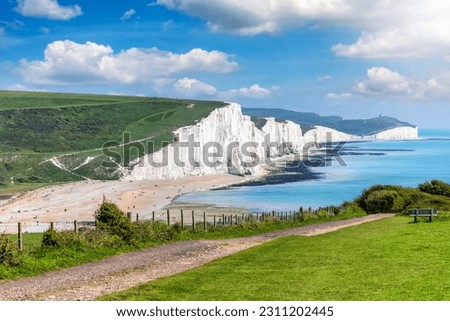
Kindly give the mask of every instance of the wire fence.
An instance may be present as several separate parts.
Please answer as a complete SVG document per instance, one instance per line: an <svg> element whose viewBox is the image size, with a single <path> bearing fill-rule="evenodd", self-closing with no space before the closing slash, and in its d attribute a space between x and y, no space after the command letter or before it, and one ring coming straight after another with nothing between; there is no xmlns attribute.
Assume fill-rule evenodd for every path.
<svg viewBox="0 0 450 321"><path fill-rule="evenodd" d="M179 209L175 210L155 211L146 215L133 214L129 211L127 215L130 222L161 222L170 226L177 224L182 229L189 229L193 231L202 231L206 232L213 227L230 226L251 222L262 222L268 220L277 220L280 222L288 222L303 221L309 217L317 217L325 214L331 216L338 215L341 210L339 207L330 207L320 208L316 210L310 209L303 209L302 207L297 211L279 211L250 213L246 212L240 213L225 213L219 214L220 210L216 210L210 214L205 211L187 210ZM95 220L87 221L65 221L43 222L38 221L30 222L9 222L0 224L0 233L12 235L17 235L15 244L22 252L24 247L24 236L45 232L50 229L61 231L69 231L80 232L97 228L97 224Z"/></svg>

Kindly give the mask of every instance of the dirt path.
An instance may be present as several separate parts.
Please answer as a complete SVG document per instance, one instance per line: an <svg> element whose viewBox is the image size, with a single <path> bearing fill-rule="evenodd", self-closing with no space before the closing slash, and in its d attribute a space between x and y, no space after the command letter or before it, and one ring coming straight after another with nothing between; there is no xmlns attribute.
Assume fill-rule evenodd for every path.
<svg viewBox="0 0 450 321"><path fill-rule="evenodd" d="M108 258L98 262L90 263L58 271L48 273L35 277L0 283L0 300L93 300L102 295L123 290L159 278L176 274L202 265L212 261L261 244L279 237L293 235L312 236L326 233L347 227L391 217L388 213L338 221L320 223L278 231L250 237L221 240L201 240L173 243Z"/></svg>

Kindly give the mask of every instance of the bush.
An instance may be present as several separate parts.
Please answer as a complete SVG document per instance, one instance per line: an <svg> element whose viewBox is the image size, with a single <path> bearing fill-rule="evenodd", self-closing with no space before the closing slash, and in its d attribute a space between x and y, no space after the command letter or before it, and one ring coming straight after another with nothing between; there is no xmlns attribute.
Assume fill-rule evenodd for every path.
<svg viewBox="0 0 450 321"><path fill-rule="evenodd" d="M388 190L384 190L382 191L375 191L369 194L366 200L366 211L369 213L380 213L397 212L401 212L404 205L404 201L396 191Z"/></svg>
<svg viewBox="0 0 450 321"><path fill-rule="evenodd" d="M55 248L74 247L78 247L82 245L82 243L79 237L75 232L69 231L62 231L58 232L54 229L51 228L44 232L42 243L42 247L47 248Z"/></svg>
<svg viewBox="0 0 450 321"><path fill-rule="evenodd" d="M0 264L2 264L6 266L19 266L22 262L22 261L19 254L16 243L12 240L10 236L2 234L1 236L0 234Z"/></svg>
<svg viewBox="0 0 450 321"><path fill-rule="evenodd" d="M438 195L443 196L450 197L450 184L448 184L442 181L438 180L433 180L430 182L426 182L418 186L419 190L426 193L434 195Z"/></svg>
<svg viewBox="0 0 450 321"><path fill-rule="evenodd" d="M123 211L122 211L114 204L105 200L104 200L100 207L97 211L95 215L97 222L97 227L101 230L108 231L111 235L115 235L119 237L127 243L131 243L133 240L133 228L132 224L128 218Z"/></svg>

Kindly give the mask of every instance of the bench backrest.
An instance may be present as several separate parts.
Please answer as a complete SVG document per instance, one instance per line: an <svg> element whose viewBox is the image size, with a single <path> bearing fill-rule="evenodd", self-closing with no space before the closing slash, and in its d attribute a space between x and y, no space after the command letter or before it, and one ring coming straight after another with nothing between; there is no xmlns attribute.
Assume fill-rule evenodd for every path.
<svg viewBox="0 0 450 321"><path fill-rule="evenodd" d="M430 215L437 214L437 210L435 209L426 208L423 208L419 209L412 209L410 212L410 214L423 215Z"/></svg>

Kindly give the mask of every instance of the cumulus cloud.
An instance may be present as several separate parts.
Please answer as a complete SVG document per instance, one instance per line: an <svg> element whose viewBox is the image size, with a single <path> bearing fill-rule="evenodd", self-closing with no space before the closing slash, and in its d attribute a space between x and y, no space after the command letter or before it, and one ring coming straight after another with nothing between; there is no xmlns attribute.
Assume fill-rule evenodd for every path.
<svg viewBox="0 0 450 321"><path fill-rule="evenodd" d="M443 71L437 75L426 80L420 79L412 79L388 68L382 67L373 67L367 70L367 77L362 81L357 82L351 93L329 93L326 97L333 100L355 97L355 95L391 99L413 100L434 99L446 98L450 97L450 71Z"/></svg>
<svg viewBox="0 0 450 321"><path fill-rule="evenodd" d="M238 97L247 98L260 99L265 98L269 96L271 96L272 93L270 89L264 88L262 87L258 84L254 84L249 87L244 87L237 89L233 89L226 92L226 94L230 97Z"/></svg>
<svg viewBox="0 0 450 321"><path fill-rule="evenodd" d="M203 82L196 79L186 78L187 77L177 80L173 87L178 92L188 97L201 96L205 95L212 96L217 94L217 90L215 87Z"/></svg>
<svg viewBox="0 0 450 321"><path fill-rule="evenodd" d="M136 10L132 9L128 9L130 10L126 11L120 19L122 21L126 21L130 19L137 13Z"/></svg>
<svg viewBox="0 0 450 321"><path fill-rule="evenodd" d="M217 0L213 2L205 0L158 0L157 4L195 16L205 20L212 31L225 31L245 35L254 35L264 33L275 33L290 29L299 28L312 25L323 27L334 26L341 26L358 30L362 33L354 43L346 44L336 44L332 49L335 54L339 56L363 58L387 58L422 57L447 55L450 50L450 38L447 33L450 28L450 2L439 0L407 0L385 1L341 0L312 0L308 1L288 0L249 0L245 1L231 0Z"/></svg>
<svg viewBox="0 0 450 321"><path fill-rule="evenodd" d="M231 55L218 51L208 51L197 48L181 54L160 50L156 48L143 49L131 48L117 53L109 46L98 44L93 42L79 43L68 40L63 41L56 41L48 44L44 52L44 59L35 61L21 60L19 64L19 69L25 81L36 84L68 84L81 82L88 83L111 83L128 85L143 84L168 84L172 78L179 74L195 72L228 73L237 70L238 66L237 62L231 60Z"/></svg>
<svg viewBox="0 0 450 321"><path fill-rule="evenodd" d="M52 20L69 20L83 14L82 8L78 5L61 6L57 0L17 0L17 6L15 10L22 15L28 17L44 18Z"/></svg>
<svg viewBox="0 0 450 321"><path fill-rule="evenodd" d="M408 96L413 94L412 84L410 82L407 78L399 74L399 73L383 67L373 67L367 70L367 79L361 82L356 85L356 92L363 94L380 94L391 96Z"/></svg>
<svg viewBox="0 0 450 321"><path fill-rule="evenodd" d="M242 87L237 89L219 90L215 87L199 80L185 77L176 81L173 86L175 93L180 94L184 97L216 97L217 99L228 100L245 98L248 99L261 99L266 98L272 95L272 91L270 89L264 88L257 84L254 84L249 87Z"/></svg>

